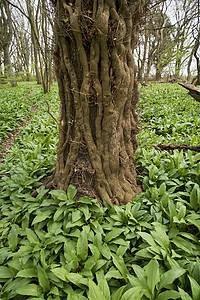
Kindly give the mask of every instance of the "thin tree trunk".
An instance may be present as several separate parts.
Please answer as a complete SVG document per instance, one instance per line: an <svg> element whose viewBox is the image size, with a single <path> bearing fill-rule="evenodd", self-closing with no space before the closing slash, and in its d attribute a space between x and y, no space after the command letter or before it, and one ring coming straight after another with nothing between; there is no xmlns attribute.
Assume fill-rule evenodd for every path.
<svg viewBox="0 0 200 300"><path fill-rule="evenodd" d="M104 200L111 204L125 204L133 199L141 190L137 183L135 167L133 161L133 155L138 145L136 137L138 130L138 116L136 110L136 105L138 98L138 90L136 82L136 68L133 57L133 50L136 44L138 36L139 22L146 1L139 0L132 2L108 0L102 1L77 1L68 5L60 0L52 1L56 9L54 33L56 38L55 65L60 97L60 116L59 139L57 150L57 162L54 180L47 186L55 185L65 191L70 183L76 185L80 195L86 195Z"/></svg>

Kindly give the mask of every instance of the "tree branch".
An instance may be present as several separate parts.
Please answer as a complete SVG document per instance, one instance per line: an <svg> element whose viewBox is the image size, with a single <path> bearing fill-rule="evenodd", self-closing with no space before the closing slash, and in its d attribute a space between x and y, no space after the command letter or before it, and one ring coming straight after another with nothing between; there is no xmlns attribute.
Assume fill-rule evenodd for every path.
<svg viewBox="0 0 200 300"><path fill-rule="evenodd" d="M47 111L51 117L55 120L59 127L59 122L53 115L50 111L50 106L46 99L43 97L42 97L46 103L48 107L48 110Z"/></svg>

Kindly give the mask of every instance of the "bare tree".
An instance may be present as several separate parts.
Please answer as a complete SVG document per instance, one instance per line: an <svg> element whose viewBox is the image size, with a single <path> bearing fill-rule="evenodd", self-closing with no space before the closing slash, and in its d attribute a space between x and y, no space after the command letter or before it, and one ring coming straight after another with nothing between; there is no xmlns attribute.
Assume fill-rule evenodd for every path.
<svg viewBox="0 0 200 300"><path fill-rule="evenodd" d="M9 50L12 39L13 30L12 25L12 21L10 8L9 3L6 2L8 1L2 0L0 3L0 51L4 50L3 51L4 57L4 77L8 78L10 80L11 86L16 86L16 80L15 80L11 62L10 54Z"/></svg>

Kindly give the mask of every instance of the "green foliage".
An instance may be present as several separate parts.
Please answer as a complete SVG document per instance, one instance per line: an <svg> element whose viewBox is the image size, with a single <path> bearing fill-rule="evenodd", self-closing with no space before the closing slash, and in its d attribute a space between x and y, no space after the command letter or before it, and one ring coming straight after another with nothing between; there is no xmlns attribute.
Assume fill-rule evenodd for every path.
<svg viewBox="0 0 200 300"><path fill-rule="evenodd" d="M148 143L165 143L172 142L177 144L181 144L183 143L191 145L200 145L200 104L188 95L186 90L182 88L177 84L160 84L141 88L141 96L139 106L141 120L143 129L138 137L140 141L145 148Z"/></svg>
<svg viewBox="0 0 200 300"><path fill-rule="evenodd" d="M14 88L7 85L0 85L0 144L2 139L7 137L7 135L17 129L21 123L31 116L31 106L37 105L32 96L28 94L29 100L27 98L27 94L31 91L33 87L35 93L37 93L42 89L38 86L24 84L21 84Z"/></svg>
<svg viewBox="0 0 200 300"><path fill-rule="evenodd" d="M0 186L1 191L0 234L0 296L2 300L13 299L82 300L86 299L119 300L135 300L200 299L200 248L199 241L200 219L200 155L189 151L184 153L177 150L169 152L165 151L160 152L149 145L138 149L135 156L143 192L134 199L132 203L119 207L110 207L106 202L103 207L98 204L97 200L84 197L75 202L76 188L70 185L66 193L60 190L48 190L44 187L40 188L42 177L53 169L55 163L56 125L46 112L45 104L41 101L39 92L35 97L40 108L31 121L22 131L5 163L1 168L2 176ZM143 144L147 136L149 144L167 140L159 134L153 134L147 118L144 126L146 133L141 133L140 138ZM54 113L58 106L56 89L46 96ZM159 106L160 95L154 107L147 102L143 110L143 119L147 109L151 108L152 119ZM168 140L182 139L185 133L181 132L166 135ZM30 195L30 191L38 187L38 194L35 199ZM198 126L194 126L194 134L197 136ZM180 92L175 90L173 95L177 94L177 99ZM192 135L188 139L197 142ZM192 118L187 110L187 119ZM180 102L186 105L186 95L185 100ZM151 95L152 103L156 99ZM190 114L194 112L192 105Z"/></svg>

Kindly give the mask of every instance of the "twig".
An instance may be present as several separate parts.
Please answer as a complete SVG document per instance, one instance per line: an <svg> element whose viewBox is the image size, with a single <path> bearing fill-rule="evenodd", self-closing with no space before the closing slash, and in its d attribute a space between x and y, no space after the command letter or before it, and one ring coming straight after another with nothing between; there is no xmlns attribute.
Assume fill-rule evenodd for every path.
<svg viewBox="0 0 200 300"><path fill-rule="evenodd" d="M58 125L59 125L59 122L53 115L50 111L50 106L46 99L43 97L42 97L46 103L48 107L48 110L47 111L51 117L55 120Z"/></svg>

